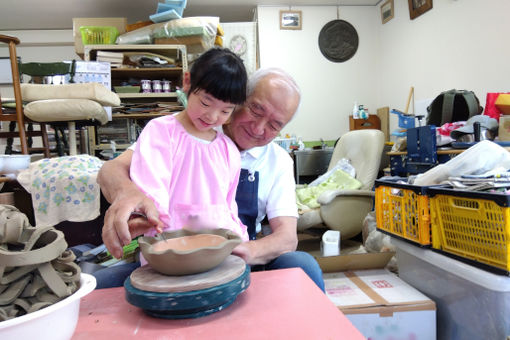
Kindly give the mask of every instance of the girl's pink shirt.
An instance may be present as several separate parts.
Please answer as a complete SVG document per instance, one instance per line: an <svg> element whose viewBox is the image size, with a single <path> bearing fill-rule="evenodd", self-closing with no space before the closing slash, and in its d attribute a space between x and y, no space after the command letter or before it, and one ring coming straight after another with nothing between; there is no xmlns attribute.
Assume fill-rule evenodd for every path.
<svg viewBox="0 0 510 340"><path fill-rule="evenodd" d="M236 232L244 241L248 240L247 228L239 219L235 196L239 179L241 162L238 149L228 137L219 132L211 143L205 143L190 135L174 116L164 116L150 121L143 130L137 141L130 169L130 176L140 189L154 201L159 212L161 221L165 224L165 230L175 230L183 228L225 228Z"/></svg>

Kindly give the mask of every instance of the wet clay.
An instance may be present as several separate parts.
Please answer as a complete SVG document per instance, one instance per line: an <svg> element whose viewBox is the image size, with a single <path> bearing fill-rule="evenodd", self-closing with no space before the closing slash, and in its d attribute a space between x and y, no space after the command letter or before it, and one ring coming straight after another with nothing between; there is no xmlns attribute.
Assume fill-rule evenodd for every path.
<svg viewBox="0 0 510 340"><path fill-rule="evenodd" d="M171 249L175 251L189 251L200 248L209 247L215 247L221 244L226 241L225 237L219 235L205 234L199 234L201 235L186 236L160 241L152 245L153 251L165 251Z"/></svg>
<svg viewBox="0 0 510 340"><path fill-rule="evenodd" d="M225 229L207 229L194 231L185 229L164 232L153 237L149 236L145 236L137 239L143 256L150 266L160 273L167 275L188 275L195 274L207 271L215 267L225 260L236 246L242 242L241 238L232 231Z"/></svg>

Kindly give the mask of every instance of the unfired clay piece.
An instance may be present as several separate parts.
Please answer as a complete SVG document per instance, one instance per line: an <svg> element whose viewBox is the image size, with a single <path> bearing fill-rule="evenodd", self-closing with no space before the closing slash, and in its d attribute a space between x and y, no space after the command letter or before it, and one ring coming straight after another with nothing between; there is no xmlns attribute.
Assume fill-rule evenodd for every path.
<svg viewBox="0 0 510 340"><path fill-rule="evenodd" d="M196 231L184 229L164 233L153 237L144 236L138 239L139 246L144 257L152 268L163 274L170 275L189 275L203 272L213 268L220 264L232 251L234 247L241 243L240 237L235 233L229 230L223 229L207 229Z"/></svg>
<svg viewBox="0 0 510 340"><path fill-rule="evenodd" d="M9 319L39 310L61 300L74 293L78 288L80 277L80 268L74 261L76 256L70 251L66 250L67 246L63 233L51 227L31 227L26 216L13 206L0 204L0 322Z"/></svg>
<svg viewBox="0 0 510 340"><path fill-rule="evenodd" d="M171 249L178 251L187 251L196 250L197 248L210 247L214 247L220 245L227 240L222 236L210 234L198 234L200 235L184 236L165 240L157 242L152 245L152 249L155 251L165 251Z"/></svg>

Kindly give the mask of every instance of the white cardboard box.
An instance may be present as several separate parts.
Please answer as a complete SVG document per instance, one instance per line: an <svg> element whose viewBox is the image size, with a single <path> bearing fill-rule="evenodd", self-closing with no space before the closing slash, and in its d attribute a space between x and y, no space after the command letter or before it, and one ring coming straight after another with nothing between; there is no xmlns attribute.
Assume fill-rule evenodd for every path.
<svg viewBox="0 0 510 340"><path fill-rule="evenodd" d="M373 266L383 268L393 253L382 253L378 254L367 254L343 255L317 259L324 272L324 277L327 296L346 316L353 324L367 339L374 340L436 340L436 310L435 303L426 296L403 281L394 274L384 269L365 269ZM356 267L364 269L358 271Z"/></svg>

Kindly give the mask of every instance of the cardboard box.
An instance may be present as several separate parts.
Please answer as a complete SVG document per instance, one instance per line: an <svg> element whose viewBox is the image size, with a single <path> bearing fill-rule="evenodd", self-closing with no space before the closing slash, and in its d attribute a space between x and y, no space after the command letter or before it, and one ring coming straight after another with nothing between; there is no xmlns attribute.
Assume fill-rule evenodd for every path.
<svg viewBox="0 0 510 340"><path fill-rule="evenodd" d="M498 137L500 141L510 141L510 115L501 115L499 121L499 126Z"/></svg>
<svg viewBox="0 0 510 340"><path fill-rule="evenodd" d="M118 30L120 35L126 32L127 18L119 17L111 17L109 18L73 18L73 34L75 45L75 51L83 60L84 52L84 48L81 35L80 28L82 26L115 26Z"/></svg>
<svg viewBox="0 0 510 340"><path fill-rule="evenodd" d="M327 296L346 316L365 337L372 340L401 339L427 340L436 339L436 307L434 302L414 288L384 268L394 253L374 253L332 256L317 259L323 271Z"/></svg>
<svg viewBox="0 0 510 340"><path fill-rule="evenodd" d="M154 38L154 44L175 44L186 45L186 49L188 53L201 53L205 51L211 47L206 36L202 35L196 35L192 36L188 36L168 38Z"/></svg>

